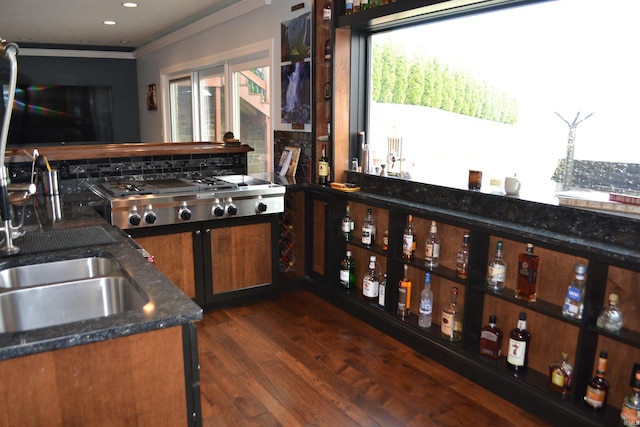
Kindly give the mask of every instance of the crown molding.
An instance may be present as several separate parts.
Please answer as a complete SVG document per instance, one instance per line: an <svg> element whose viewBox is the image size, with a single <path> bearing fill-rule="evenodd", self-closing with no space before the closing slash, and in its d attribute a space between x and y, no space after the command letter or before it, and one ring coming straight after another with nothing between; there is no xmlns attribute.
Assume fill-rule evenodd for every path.
<svg viewBox="0 0 640 427"><path fill-rule="evenodd" d="M192 24L177 30L159 39L138 48L133 52L133 57L137 58L154 52L206 30L260 8L266 5L271 5L272 0L244 0L198 21Z"/></svg>
<svg viewBox="0 0 640 427"><path fill-rule="evenodd" d="M113 51L91 50L56 49L38 48L20 48L19 52L19 56L66 57L94 58L111 59L126 59L130 60L135 59L133 52Z"/></svg>

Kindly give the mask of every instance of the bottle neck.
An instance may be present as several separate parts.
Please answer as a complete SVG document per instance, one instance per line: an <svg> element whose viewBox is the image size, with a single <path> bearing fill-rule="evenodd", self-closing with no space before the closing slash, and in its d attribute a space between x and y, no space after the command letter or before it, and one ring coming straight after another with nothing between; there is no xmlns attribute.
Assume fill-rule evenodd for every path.
<svg viewBox="0 0 640 427"><path fill-rule="evenodd" d="M526 330L526 320L518 320L517 327L518 330Z"/></svg>

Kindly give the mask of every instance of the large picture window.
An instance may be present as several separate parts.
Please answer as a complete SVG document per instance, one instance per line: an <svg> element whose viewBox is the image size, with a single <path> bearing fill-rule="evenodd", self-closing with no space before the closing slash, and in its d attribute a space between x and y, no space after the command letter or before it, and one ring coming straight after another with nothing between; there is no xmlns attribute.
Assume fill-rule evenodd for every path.
<svg viewBox="0 0 640 427"><path fill-rule="evenodd" d="M548 201L559 189L576 188L640 190L637 167L640 162L640 146L635 126L640 113L640 65L634 53L636 41L640 39L640 28L635 22L640 12L640 2L632 0L557 0L537 3L430 22L415 26L373 34L370 38L369 108L368 129L376 165L384 165L389 172L423 182L466 189L468 169L483 170L483 190L492 190L491 184L503 183L506 176L517 175L522 182L522 194L531 200Z"/></svg>

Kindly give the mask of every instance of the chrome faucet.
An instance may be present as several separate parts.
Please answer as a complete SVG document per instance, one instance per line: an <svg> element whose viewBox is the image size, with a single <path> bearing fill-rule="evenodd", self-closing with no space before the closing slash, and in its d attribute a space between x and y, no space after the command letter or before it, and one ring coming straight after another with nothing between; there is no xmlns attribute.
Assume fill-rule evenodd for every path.
<svg viewBox="0 0 640 427"><path fill-rule="evenodd" d="M10 64L10 85L0 137L0 213L3 223L2 231L4 232L4 246L0 247L0 253L7 255L15 254L19 252L19 248L13 244L12 210L10 205L8 188L9 182L8 173L5 165L6 147L10 121L13 108L17 77L17 61L16 57L19 51L17 44L0 39L0 56L9 60Z"/></svg>

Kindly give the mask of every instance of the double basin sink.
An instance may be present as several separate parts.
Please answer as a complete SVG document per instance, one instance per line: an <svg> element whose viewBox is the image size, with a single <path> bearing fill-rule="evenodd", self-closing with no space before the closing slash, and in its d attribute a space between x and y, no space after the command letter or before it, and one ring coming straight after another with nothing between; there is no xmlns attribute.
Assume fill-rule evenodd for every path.
<svg viewBox="0 0 640 427"><path fill-rule="evenodd" d="M36 264L0 267L0 333L20 332L102 317L134 310L140 310L149 302L149 298L139 286L127 276L119 262L105 254L55 261Z"/></svg>

